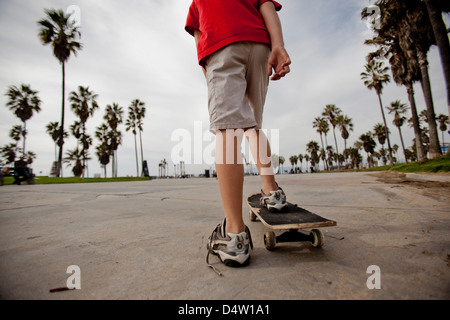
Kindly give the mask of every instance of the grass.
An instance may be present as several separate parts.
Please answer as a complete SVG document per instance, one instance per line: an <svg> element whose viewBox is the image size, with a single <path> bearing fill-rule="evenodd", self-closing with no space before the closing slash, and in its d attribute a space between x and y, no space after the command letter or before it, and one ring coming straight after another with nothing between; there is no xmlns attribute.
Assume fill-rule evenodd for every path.
<svg viewBox="0 0 450 320"><path fill-rule="evenodd" d="M423 172L427 173L450 172L450 154L443 155L445 156L422 162L414 162L406 164L407 163L395 164L391 169L388 165L365 169L368 171L384 171L388 170L402 172L406 173L410 173L414 172L423 173Z"/></svg>
<svg viewBox="0 0 450 320"><path fill-rule="evenodd" d="M430 173L445 172L450 172L450 155L448 154L441 157L430 160L423 162L416 162L405 164L399 164L395 165L391 170L402 172L426 172Z"/></svg>
<svg viewBox="0 0 450 320"><path fill-rule="evenodd" d="M37 176L35 179L35 184L55 184L78 183L90 183L109 182L113 182L136 181L147 181L152 179L145 177L128 177L106 178L87 178L67 177L59 178L55 177ZM6 185L13 184L14 178L12 177L4 177L4 184Z"/></svg>

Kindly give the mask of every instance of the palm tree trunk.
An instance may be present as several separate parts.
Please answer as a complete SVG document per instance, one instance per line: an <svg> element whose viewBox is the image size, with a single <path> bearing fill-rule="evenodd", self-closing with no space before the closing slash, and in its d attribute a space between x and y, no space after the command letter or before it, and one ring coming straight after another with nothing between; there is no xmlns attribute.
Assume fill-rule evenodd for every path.
<svg viewBox="0 0 450 320"><path fill-rule="evenodd" d="M448 112L450 116L450 44L445 23L444 23L441 10L436 6L436 2L433 0L424 0L426 5L430 21L431 22L436 41L439 49L443 71L446 83L447 92L447 96Z"/></svg>
<svg viewBox="0 0 450 320"><path fill-rule="evenodd" d="M418 49L418 54L419 62L422 78L421 83L424 96L427 108L427 116L429 128L430 144L429 152L431 159L438 157L442 154L440 148L437 129L436 122L436 118L435 114L431 88L428 72L428 63L425 54Z"/></svg>
<svg viewBox="0 0 450 320"><path fill-rule="evenodd" d="M327 149L328 145L327 140L327 135L328 134L324 133L325 143L325 151L327 159L327 168L328 172L330 170L329 167L328 160L329 162L328 157Z"/></svg>
<svg viewBox="0 0 450 320"><path fill-rule="evenodd" d="M345 150L347 150L347 146L346 143L347 139L343 139L344 141L344 150L343 155L344 153L348 155L347 151ZM345 162L347 165L347 160L346 156L344 160Z"/></svg>
<svg viewBox="0 0 450 320"><path fill-rule="evenodd" d="M408 162L405 149L404 143L401 130L400 126L398 126L398 129L400 137L402 147L405 159L405 162L408 163Z"/></svg>
<svg viewBox="0 0 450 320"><path fill-rule="evenodd" d="M337 162L336 160L338 166L338 170L340 170L340 166L339 155L337 143L335 132L335 128L333 125L333 132L335 143L336 148L337 160L336 158Z"/></svg>
<svg viewBox="0 0 450 320"><path fill-rule="evenodd" d="M380 106L384 124L386 137L388 143L389 155L389 163L390 167L393 167L393 160L391 144L390 145L389 131L387 125L384 111L381 98L381 94L379 93L377 93L379 100Z"/></svg>
<svg viewBox="0 0 450 320"><path fill-rule="evenodd" d="M65 107L65 63L63 60L62 65L62 104L61 117L60 138L61 143L59 151L58 161L57 168L57 177L62 177L62 162L64 138L64 127Z"/></svg>
<svg viewBox="0 0 450 320"><path fill-rule="evenodd" d="M415 136L416 149L418 161L422 162L422 161L426 160L426 157L422 141L422 137L416 105L415 101L414 94L413 84L411 83L407 85L406 84L407 89L408 99L410 103L411 109L412 119Z"/></svg>
<svg viewBox="0 0 450 320"><path fill-rule="evenodd" d="M113 174L111 176L113 179L114 175L115 159L115 154L113 150L112 155L112 163L111 168L112 166L112 171L111 173Z"/></svg>
<svg viewBox="0 0 450 320"><path fill-rule="evenodd" d="M114 151L116 156L115 157L115 170L114 177L117 177L118 171L118 161L117 150Z"/></svg>
<svg viewBox="0 0 450 320"><path fill-rule="evenodd" d="M26 121L24 121L23 124L24 124L23 133L23 149L22 153L24 157L25 156L26 150L25 151L26 141L26 133L27 135L26 128Z"/></svg>
<svg viewBox="0 0 450 320"><path fill-rule="evenodd" d="M322 134L321 132L320 135L320 136L322 148L324 151L325 159L324 163L325 161L325 167L328 172L328 166L327 162L328 162L327 158L326 149L324 149Z"/></svg>
<svg viewBox="0 0 450 320"><path fill-rule="evenodd" d="M134 138L135 148L136 161L137 177L139 177L139 173L138 158L137 145L136 138L136 134L134 134Z"/></svg>
<svg viewBox="0 0 450 320"><path fill-rule="evenodd" d="M140 141L141 157L141 161L142 171L141 176L144 176L144 165L143 152L142 141L142 137L141 130L139 130Z"/></svg>

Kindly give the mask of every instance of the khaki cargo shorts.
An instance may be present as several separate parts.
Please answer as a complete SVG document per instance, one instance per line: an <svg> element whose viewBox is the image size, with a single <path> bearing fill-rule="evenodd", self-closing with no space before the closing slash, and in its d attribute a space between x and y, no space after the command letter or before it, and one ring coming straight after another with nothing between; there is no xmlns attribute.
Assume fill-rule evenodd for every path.
<svg viewBox="0 0 450 320"><path fill-rule="evenodd" d="M268 45L254 42L238 42L227 46L214 53L206 59L206 63L208 92L208 106L210 118L210 131L214 133L218 130L229 129L245 129L252 128L261 129L263 117L263 111L268 87L269 79L267 72L267 64L270 53L270 49Z"/></svg>

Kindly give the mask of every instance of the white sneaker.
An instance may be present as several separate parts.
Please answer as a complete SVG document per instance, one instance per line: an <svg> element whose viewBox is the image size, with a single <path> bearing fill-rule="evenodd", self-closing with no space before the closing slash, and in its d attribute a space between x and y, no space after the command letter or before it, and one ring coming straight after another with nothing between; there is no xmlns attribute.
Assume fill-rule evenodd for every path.
<svg viewBox="0 0 450 320"><path fill-rule="evenodd" d="M213 231L209 238L209 242L207 245L208 252L206 260L207 264L212 268L220 275L221 275L209 262L209 254L211 253L218 256L222 263L228 266L235 267L243 266L248 264L250 259L250 248L253 249L253 245L249 229L246 225L245 231L238 234L228 233L225 237L225 218L223 223L218 225Z"/></svg>
<svg viewBox="0 0 450 320"><path fill-rule="evenodd" d="M285 194L283 190L279 187L278 186L278 190L274 191L270 191L269 194L265 194L261 189L261 204L266 207L269 211L274 213L281 212L285 212L288 210L287 199Z"/></svg>

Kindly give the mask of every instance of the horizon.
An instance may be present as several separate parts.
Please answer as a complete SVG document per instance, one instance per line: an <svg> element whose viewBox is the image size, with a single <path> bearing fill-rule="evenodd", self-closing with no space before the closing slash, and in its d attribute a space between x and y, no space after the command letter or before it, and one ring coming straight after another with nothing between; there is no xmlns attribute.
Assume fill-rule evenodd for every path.
<svg viewBox="0 0 450 320"><path fill-rule="evenodd" d="M183 130L194 136L199 131L204 146L208 147L213 140L209 137L206 86L202 71L197 63L194 39L183 29L191 0L147 1L74 1L40 0L25 4L20 2L0 2L0 35L1 51L0 100L0 118L1 146L12 143L9 133L12 126L22 124L6 106L7 99L4 94L9 86L29 84L42 100L41 111L27 121L27 151L35 152L37 157L31 167L36 175L49 175L54 159L54 143L45 130L47 123L61 120L61 66L48 47L39 42L37 21L45 17L44 9L60 9L79 8L81 38L84 48L66 62L66 108L65 127L66 131L76 118L70 107L68 96L80 86L87 86L98 95L99 108L87 123L88 134L94 137L94 130L102 121L106 105L116 102L124 108L124 121L132 100L139 99L145 103L147 110L143 132L144 158L148 163L150 176L158 176L158 164L165 158L169 163L169 172L173 172L172 152L178 143L171 138L177 130ZM279 152L290 166L289 156L304 154L307 142L314 140L320 144L320 137L312 125L315 117L319 116L327 104L334 104L353 121L354 127L346 145L351 146L364 132L372 131L375 124L383 122L376 94L365 87L360 77L364 67L366 55L375 49L362 43L373 35L360 16L361 12L371 1L348 0L344 2L280 0L283 7L279 13L283 28L286 47L292 61L291 73L279 81L270 83L266 102L263 129L279 131ZM436 115L447 114L446 90L438 48L434 45L428 53L429 70ZM124 122L120 127L124 141L118 150L118 176L136 176L136 163L133 133L125 131ZM406 89L391 82L384 87L382 97L384 107L397 99L409 105ZM89 150L92 158L88 163L89 178L103 173L94 151L99 140L95 139ZM401 145L396 127L392 123L393 117L385 111L392 145ZM196 175L210 169L210 165L205 162L201 164L186 164L186 173ZM420 84L414 86L418 113L426 108ZM412 145L413 130L405 124L402 129L406 149ZM71 134L64 144L64 155L76 146L76 139ZM344 143L338 131L336 135L339 150L343 150ZM73 176L71 169L63 165L63 177ZM334 147L331 127L327 137L328 144ZM107 168L107 176L111 177L111 163ZM443 140L450 141L448 131ZM399 161L404 157L399 150ZM367 155L361 151L364 162ZM201 128L194 126L201 122ZM449 26L448 15L445 22Z"/></svg>

